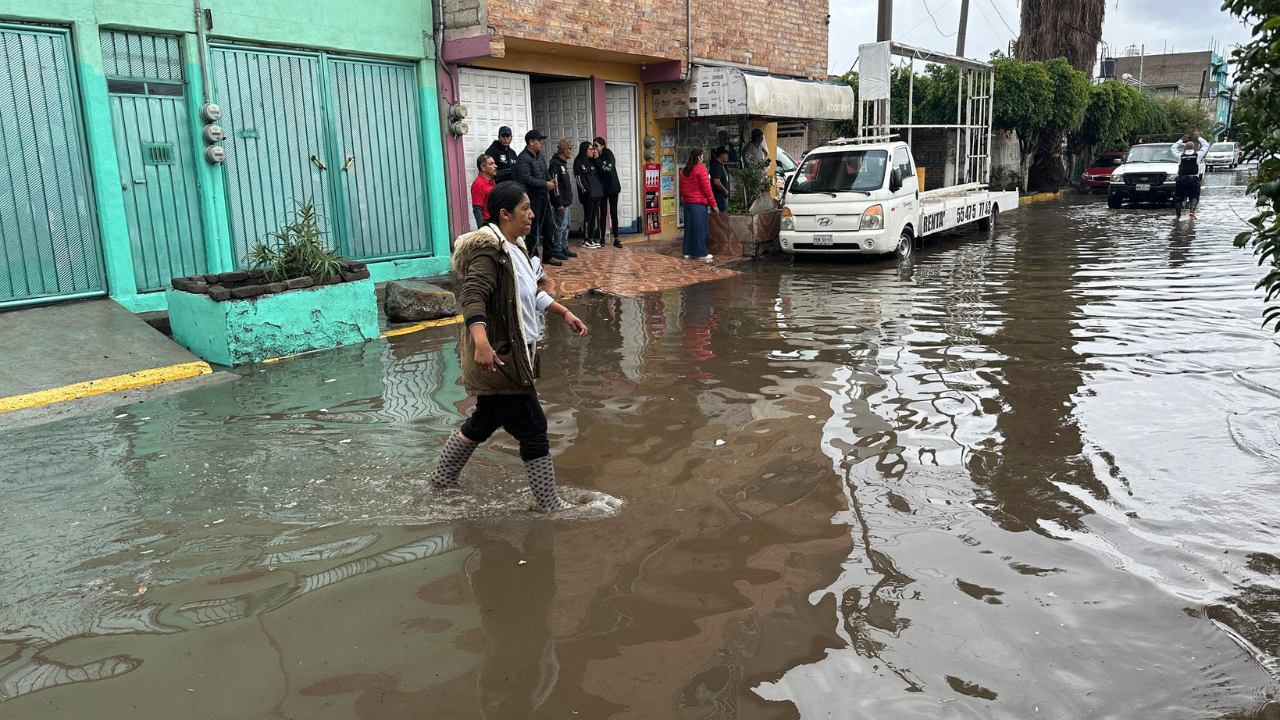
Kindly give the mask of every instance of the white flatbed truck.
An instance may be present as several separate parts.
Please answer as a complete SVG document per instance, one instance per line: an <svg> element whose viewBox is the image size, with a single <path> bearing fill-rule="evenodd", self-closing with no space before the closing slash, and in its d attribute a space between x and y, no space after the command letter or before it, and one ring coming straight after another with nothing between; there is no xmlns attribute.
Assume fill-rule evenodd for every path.
<svg viewBox="0 0 1280 720"><path fill-rule="evenodd" d="M926 51L886 41L860 46L859 137L841 138L807 153L787 185L782 204L781 249L789 253L825 253L894 254L901 258L910 257L921 240L971 223L988 230L999 213L1018 207L1018 191L992 191L984 180L990 177L991 103L995 73L988 63ZM889 76L892 56L952 65L960 69L956 125L913 125L910 109L906 124L890 124ZM913 130L926 128L956 131L956 155L951 178L944 178L944 187L924 192L909 141ZM908 142L897 139L894 129L908 132Z"/></svg>

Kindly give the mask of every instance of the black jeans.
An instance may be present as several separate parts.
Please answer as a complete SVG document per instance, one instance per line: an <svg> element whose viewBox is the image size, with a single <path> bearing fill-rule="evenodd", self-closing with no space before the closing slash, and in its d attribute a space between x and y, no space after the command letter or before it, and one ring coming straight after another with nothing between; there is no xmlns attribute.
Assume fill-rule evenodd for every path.
<svg viewBox="0 0 1280 720"><path fill-rule="evenodd" d="M608 234L606 230L606 217L611 218L612 233L615 238L619 235L618 214L618 210L619 194L606 195L601 202L600 213L600 229L602 238Z"/></svg>
<svg viewBox="0 0 1280 720"><path fill-rule="evenodd" d="M602 217L600 208L603 201L587 198L583 200L583 232L585 241L595 240L603 238L603 230L600 225Z"/></svg>
<svg viewBox="0 0 1280 720"><path fill-rule="evenodd" d="M526 462L550 455L547 435L548 424L535 393L515 395L478 395L475 411L463 424L461 432L467 439L477 444L486 442L498 428L504 429L519 442L521 459Z"/></svg>
<svg viewBox="0 0 1280 720"><path fill-rule="evenodd" d="M549 257L550 240L554 234L554 211L551 207L549 197L544 195L536 197L530 195L531 208L534 214L531 231L525 239L526 250L531 258L544 254ZM545 248L548 252L542 253Z"/></svg>

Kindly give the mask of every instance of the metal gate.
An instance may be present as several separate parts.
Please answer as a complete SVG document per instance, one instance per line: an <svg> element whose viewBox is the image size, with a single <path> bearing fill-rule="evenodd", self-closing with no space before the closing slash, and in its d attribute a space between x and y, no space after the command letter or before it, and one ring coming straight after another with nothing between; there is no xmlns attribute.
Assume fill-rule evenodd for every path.
<svg viewBox="0 0 1280 720"><path fill-rule="evenodd" d="M533 123L535 127L548 137L544 147L544 153L548 163L557 151L556 145L561 138L570 140L573 146L572 152L576 156L580 142L593 140L591 81L577 81L537 84L531 86ZM574 231L581 230L583 209L579 203L570 206L570 228ZM573 191L572 196L576 198L577 192Z"/></svg>
<svg viewBox="0 0 1280 720"><path fill-rule="evenodd" d="M497 138L500 127L509 125L514 131L513 145L519 152L523 147L523 136L533 126L531 110L529 75L465 68L460 68L458 72L459 102L469 109L467 120L471 130L463 137L467 188L460 189L463 194L479 174L474 161ZM472 214L468 212L468 226L475 224Z"/></svg>
<svg viewBox="0 0 1280 720"><path fill-rule="evenodd" d="M352 259L373 260L431 254L426 217L425 179L415 65L334 58L322 53L302 53L220 46L211 50L216 97L225 110L222 123L227 133L226 186L236 260L243 265L247 251L287 221L299 202L312 201L321 214L332 245Z"/></svg>
<svg viewBox="0 0 1280 720"><path fill-rule="evenodd" d="M191 127L183 80L183 67L178 38L112 31L102 31L100 36L112 114L118 165L138 292L156 291L165 287L171 278L206 272L207 265Z"/></svg>
<svg viewBox="0 0 1280 720"><path fill-rule="evenodd" d="M104 294L105 286L101 250L96 229L86 150L68 34L62 31L0 25L0 307L54 299Z"/></svg>
<svg viewBox="0 0 1280 720"><path fill-rule="evenodd" d="M224 164L226 194L235 262L242 267L250 250L287 222L299 202L313 202L322 217L322 229L333 231L330 190L325 174L331 160L323 120L321 60L319 56L221 47L210 51L216 97L225 112L220 122L226 133L227 160Z"/></svg>
<svg viewBox="0 0 1280 720"><path fill-rule="evenodd" d="M416 67L407 65L332 59L328 62L334 109L333 117L337 148L335 165L340 164L340 173L333 173L339 185L345 242L344 253L364 260L428 254L431 250L426 213L425 183L417 97Z"/></svg>
<svg viewBox="0 0 1280 720"><path fill-rule="evenodd" d="M637 88L633 84L606 84L606 127L609 144L616 158L621 187L619 198L618 221L624 232L640 232L640 186L638 168L639 149L637 125Z"/></svg>

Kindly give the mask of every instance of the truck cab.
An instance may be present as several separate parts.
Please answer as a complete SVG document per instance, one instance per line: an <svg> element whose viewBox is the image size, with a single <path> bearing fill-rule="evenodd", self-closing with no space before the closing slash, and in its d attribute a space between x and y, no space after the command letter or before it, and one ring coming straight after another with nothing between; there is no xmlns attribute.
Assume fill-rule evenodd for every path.
<svg viewBox="0 0 1280 720"><path fill-rule="evenodd" d="M915 227L920 190L914 161L906 142L862 142L854 140L839 140L808 153L791 179L783 201L780 243L784 253L824 253L895 254L904 258L912 253L919 228Z"/></svg>

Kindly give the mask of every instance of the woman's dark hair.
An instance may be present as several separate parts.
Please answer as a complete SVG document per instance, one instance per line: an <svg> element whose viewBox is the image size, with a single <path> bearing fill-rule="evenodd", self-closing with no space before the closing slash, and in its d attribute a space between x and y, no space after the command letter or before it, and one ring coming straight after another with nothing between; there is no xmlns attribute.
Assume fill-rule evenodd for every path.
<svg viewBox="0 0 1280 720"><path fill-rule="evenodd" d="M600 145L602 147L607 147L605 139L601 137L596 137L594 140L594 144Z"/></svg>
<svg viewBox="0 0 1280 720"><path fill-rule="evenodd" d="M486 165L490 158L487 154L482 154L477 157L476 163L478 171L483 172Z"/></svg>
<svg viewBox="0 0 1280 720"><path fill-rule="evenodd" d="M589 159L588 154L589 151L592 146L592 143L587 141L582 141L579 146L579 150L575 162Z"/></svg>
<svg viewBox="0 0 1280 720"><path fill-rule="evenodd" d="M690 151L687 161L683 169L683 173L685 177L689 177L695 166L699 164L703 155L703 150L700 148L696 148Z"/></svg>
<svg viewBox="0 0 1280 720"><path fill-rule="evenodd" d="M489 224L498 225L500 220L500 211L505 210L512 215L527 193L524 185L517 181L505 181L498 184L490 191L487 201L487 208L489 215Z"/></svg>

